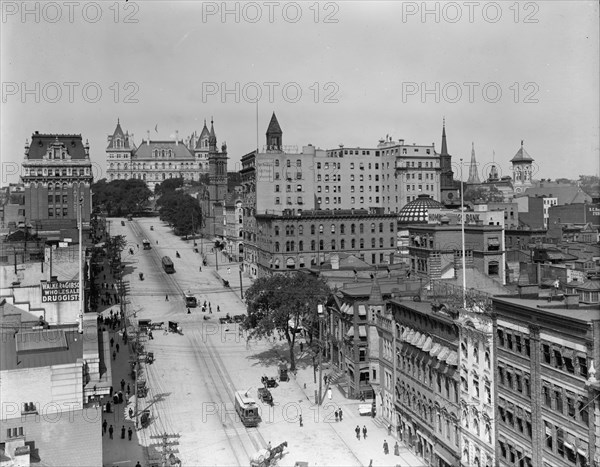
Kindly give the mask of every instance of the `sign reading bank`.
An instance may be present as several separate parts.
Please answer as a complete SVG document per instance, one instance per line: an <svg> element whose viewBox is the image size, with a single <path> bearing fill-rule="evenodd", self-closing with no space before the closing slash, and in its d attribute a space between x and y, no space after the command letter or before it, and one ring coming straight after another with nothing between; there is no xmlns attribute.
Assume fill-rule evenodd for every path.
<svg viewBox="0 0 600 467"><path fill-rule="evenodd" d="M52 282L41 282L42 299L42 303L54 302L79 301L79 281L54 281Z"/></svg>

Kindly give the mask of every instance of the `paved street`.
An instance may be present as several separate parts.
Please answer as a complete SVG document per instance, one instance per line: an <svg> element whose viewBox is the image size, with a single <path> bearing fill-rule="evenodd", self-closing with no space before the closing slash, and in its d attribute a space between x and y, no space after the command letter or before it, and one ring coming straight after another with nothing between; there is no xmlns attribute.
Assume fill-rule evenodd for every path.
<svg viewBox="0 0 600 467"><path fill-rule="evenodd" d="M136 432L140 444L146 448L149 463L160 461L160 449L150 446L160 443L160 435L181 435L169 439L176 456L186 465L247 466L251 456L270 442L274 446L285 441L289 443L278 465L293 465L297 461L306 461L310 465L367 466L372 459L374 466L419 466L423 463L402 444L398 456L394 456L394 441L376 419L358 416L358 402L346 400L334 387L332 399L319 408L315 405L312 360L307 354L299 358L297 375L272 390L275 404L272 408L259 402L263 419L258 428L244 428L233 408L233 391L245 389L258 401L257 394L261 375L276 376L278 364L288 355L287 342L246 341L235 325L220 325L217 318L228 312L232 315L246 312L240 297L238 263L228 264L219 252L219 272L215 272L215 253L206 255L209 264L200 271L201 255L194 252L193 241L186 242L173 236L166 225L156 219L138 219L121 226L120 219L112 222L110 234L125 234L130 242L124 255L125 277L129 291L127 313L137 319L151 319L155 322L178 321L183 330L182 335L153 331L153 339L146 342L147 351L155 352L155 362L144 367L150 390L148 396L140 400L138 410L148 408L151 412L151 425ZM200 303L209 302L213 313L202 313L200 307L192 309L188 315L182 294L189 291L195 294ZM167 275L160 266L160 257L169 255L175 264L175 274ZM354 430L357 425L367 427L368 437L357 441ZM343 422L336 422L333 413L339 406L344 412ZM152 243L152 250L140 250L143 237ZM383 454L384 439L390 445L390 455ZM225 287L218 275L230 281L231 288ZM244 277L244 289L250 285L248 278ZM211 251L207 241L201 249ZM145 278L142 282L137 275L143 271ZM301 413L304 427L298 424ZM115 457L110 461L122 466ZM119 381L113 374L115 385Z"/></svg>

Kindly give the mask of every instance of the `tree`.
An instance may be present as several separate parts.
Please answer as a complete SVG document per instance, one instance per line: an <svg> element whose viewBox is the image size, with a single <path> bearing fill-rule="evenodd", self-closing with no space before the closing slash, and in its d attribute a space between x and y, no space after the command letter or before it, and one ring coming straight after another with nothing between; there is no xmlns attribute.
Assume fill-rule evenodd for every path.
<svg viewBox="0 0 600 467"><path fill-rule="evenodd" d="M600 192L600 178L596 176L580 175L579 178L579 185L583 191L589 194L596 193Z"/></svg>
<svg viewBox="0 0 600 467"><path fill-rule="evenodd" d="M143 181L138 179L120 180L115 180L107 183L106 179L102 179L92 185L93 199L93 209L106 210L108 216L120 216L144 210L148 205L152 193Z"/></svg>
<svg viewBox="0 0 600 467"><path fill-rule="evenodd" d="M502 193L497 187L493 185L489 185L489 187L485 187L481 186L471 187L467 188L464 194L464 201L489 203L492 202L502 202L504 198Z"/></svg>
<svg viewBox="0 0 600 467"><path fill-rule="evenodd" d="M296 272L289 274L276 274L272 276L257 279L245 294L248 315L242 326L249 331L249 338L260 338L272 336L276 334L280 337L285 337L289 347L290 365L290 370L294 371L296 367L294 349L296 337L295 331L306 324L317 322L317 305L325 303L331 292L329 287L323 279L300 272Z"/></svg>
<svg viewBox="0 0 600 467"><path fill-rule="evenodd" d="M183 178L179 177L167 179L161 183L155 186L154 192L156 196L160 196L169 192L173 192L177 190L177 188L183 187Z"/></svg>
<svg viewBox="0 0 600 467"><path fill-rule="evenodd" d="M160 218L166 221L173 226L176 235L189 235L196 232L201 225L202 217L201 209L196 199L186 194L179 191L168 191L163 194L156 203L159 208Z"/></svg>

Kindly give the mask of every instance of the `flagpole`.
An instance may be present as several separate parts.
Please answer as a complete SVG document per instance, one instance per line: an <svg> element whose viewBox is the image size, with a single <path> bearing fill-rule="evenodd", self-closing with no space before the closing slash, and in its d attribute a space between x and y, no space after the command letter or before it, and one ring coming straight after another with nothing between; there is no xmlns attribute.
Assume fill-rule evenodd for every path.
<svg viewBox="0 0 600 467"><path fill-rule="evenodd" d="M465 245L465 222L464 199L463 170L463 158L460 159L461 167L460 171L461 175L461 230L462 252L462 279L463 285L462 289L463 301L463 309L466 309L466 268Z"/></svg>

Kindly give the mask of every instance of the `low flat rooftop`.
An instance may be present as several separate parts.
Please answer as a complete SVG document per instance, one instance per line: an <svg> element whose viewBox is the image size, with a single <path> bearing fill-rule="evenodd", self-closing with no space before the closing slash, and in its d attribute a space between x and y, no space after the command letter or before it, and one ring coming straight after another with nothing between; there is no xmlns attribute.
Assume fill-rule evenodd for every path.
<svg viewBox="0 0 600 467"><path fill-rule="evenodd" d="M83 337L74 328L66 329L53 329L34 331L28 331L24 333L3 332L0 347L0 371L29 368L37 368L55 365L74 363L83 356ZM27 333L26 340L22 338Z"/></svg>
<svg viewBox="0 0 600 467"><path fill-rule="evenodd" d="M546 313L563 317L575 319L588 322L595 320L600 320L600 310L597 305L585 304L580 303L578 307L574 305L568 308L563 302L554 300L551 302L544 298L524 298L516 296L495 296L492 300L524 307L533 308Z"/></svg>

